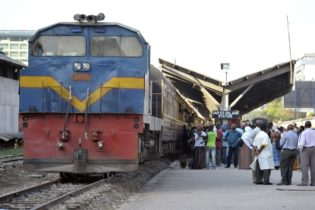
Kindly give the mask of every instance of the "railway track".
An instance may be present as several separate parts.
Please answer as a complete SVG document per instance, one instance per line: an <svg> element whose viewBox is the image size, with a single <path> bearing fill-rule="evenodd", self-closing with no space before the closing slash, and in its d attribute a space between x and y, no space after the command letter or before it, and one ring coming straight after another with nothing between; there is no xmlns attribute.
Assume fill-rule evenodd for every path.
<svg viewBox="0 0 315 210"><path fill-rule="evenodd" d="M0 165L12 162L19 161L23 160L23 154L19 154L21 155L13 155L0 158Z"/></svg>
<svg viewBox="0 0 315 210"><path fill-rule="evenodd" d="M48 182L42 184L37 186L21 190L1 196L0 199L0 209L46 209L82 192L86 191L92 188L97 187L105 183L106 179L102 179L89 184L85 183L62 183L59 179Z"/></svg>

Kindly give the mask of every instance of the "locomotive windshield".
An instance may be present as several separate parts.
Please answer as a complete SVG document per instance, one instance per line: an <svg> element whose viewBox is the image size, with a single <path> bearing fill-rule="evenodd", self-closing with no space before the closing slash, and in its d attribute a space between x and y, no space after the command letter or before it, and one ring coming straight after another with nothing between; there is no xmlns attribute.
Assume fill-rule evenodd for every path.
<svg viewBox="0 0 315 210"><path fill-rule="evenodd" d="M139 41L136 37L114 36L96 36L92 38L91 43L91 52L92 56L102 56L115 57L113 56L120 57L138 57L142 56L143 52L143 49Z"/></svg>
<svg viewBox="0 0 315 210"><path fill-rule="evenodd" d="M86 44L85 37L81 36L41 36L35 41L33 45L32 54L36 56L84 56L86 51Z"/></svg>

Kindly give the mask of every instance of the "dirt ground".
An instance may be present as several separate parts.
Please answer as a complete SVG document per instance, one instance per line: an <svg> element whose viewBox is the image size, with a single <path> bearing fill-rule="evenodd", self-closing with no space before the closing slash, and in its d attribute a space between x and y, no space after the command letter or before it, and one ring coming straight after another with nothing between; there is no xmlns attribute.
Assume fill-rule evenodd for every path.
<svg viewBox="0 0 315 210"><path fill-rule="evenodd" d="M137 192L155 175L161 171L165 169L170 165L170 161L166 160L160 160L158 161L148 161L141 165L137 171L130 173L121 173L117 174L103 185L97 188L88 191L78 196L72 198L68 200L64 203L60 205L55 206L53 209L57 210L62 209L80 209L85 210L89 209L110 210L116 209L131 196L133 192Z"/></svg>
<svg viewBox="0 0 315 210"><path fill-rule="evenodd" d="M23 169L22 162L22 161L18 162L17 162L6 165L0 165L0 195L2 195L21 189L26 188L30 186L34 186L49 180L55 179L59 177L59 175L58 174L36 173L31 172Z"/></svg>
<svg viewBox="0 0 315 210"><path fill-rule="evenodd" d="M51 209L99 209L110 210L118 208L120 204L127 200L132 193L138 191L155 175L169 166L170 162L169 160L157 160L155 161L148 161L138 167L140 168L134 172L128 173L120 173L116 174L103 185L84 193L70 199L64 203L56 206ZM14 191L39 184L46 181L58 178L59 174L50 174L45 173L39 174L24 170L23 171L22 163L14 164L10 165L0 166L0 196Z"/></svg>

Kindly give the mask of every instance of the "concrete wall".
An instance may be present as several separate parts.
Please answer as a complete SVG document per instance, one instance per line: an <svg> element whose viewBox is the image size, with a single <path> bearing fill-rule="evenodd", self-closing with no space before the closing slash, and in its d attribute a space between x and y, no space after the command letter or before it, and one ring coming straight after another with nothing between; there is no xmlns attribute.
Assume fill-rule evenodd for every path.
<svg viewBox="0 0 315 210"><path fill-rule="evenodd" d="M19 84L17 80L10 79L2 77L0 77L0 133L14 133L18 132L18 123L19 101L19 96L18 94Z"/></svg>

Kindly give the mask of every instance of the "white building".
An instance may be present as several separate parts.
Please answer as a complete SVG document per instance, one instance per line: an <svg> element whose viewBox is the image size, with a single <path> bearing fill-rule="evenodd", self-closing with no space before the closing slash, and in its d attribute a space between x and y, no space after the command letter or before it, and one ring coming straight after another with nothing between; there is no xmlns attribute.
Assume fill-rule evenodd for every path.
<svg viewBox="0 0 315 210"><path fill-rule="evenodd" d="M315 81L315 53L306 53L302 58L298 59L295 65L295 80L298 81Z"/></svg>
<svg viewBox="0 0 315 210"><path fill-rule="evenodd" d="M4 52L6 55L13 59L21 62L26 65L28 65L28 42L35 32L36 31L26 30L0 30L0 51Z"/></svg>
<svg viewBox="0 0 315 210"><path fill-rule="evenodd" d="M314 113L314 100L315 94L314 96L315 72L315 53L305 53L301 58L296 60L295 69L295 83L292 92L285 96L285 108L293 108L299 112Z"/></svg>

